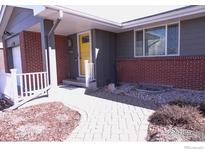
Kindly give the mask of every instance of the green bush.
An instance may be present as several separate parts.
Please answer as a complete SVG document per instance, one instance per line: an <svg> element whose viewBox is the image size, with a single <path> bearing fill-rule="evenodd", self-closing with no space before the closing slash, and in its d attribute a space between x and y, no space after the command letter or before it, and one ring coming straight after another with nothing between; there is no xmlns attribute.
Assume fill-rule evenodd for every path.
<svg viewBox="0 0 205 154"><path fill-rule="evenodd" d="M155 125L166 126L180 127L184 129L187 129L197 131L204 131L205 129L205 123L203 117L203 116L197 108L189 105L184 105L180 104L182 105L166 105L162 107L152 114L149 118L149 122Z"/></svg>

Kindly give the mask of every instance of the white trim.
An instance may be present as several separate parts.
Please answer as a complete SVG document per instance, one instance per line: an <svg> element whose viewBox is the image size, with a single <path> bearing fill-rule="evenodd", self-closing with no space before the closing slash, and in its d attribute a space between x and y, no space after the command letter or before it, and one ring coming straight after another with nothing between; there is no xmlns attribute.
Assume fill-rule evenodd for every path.
<svg viewBox="0 0 205 154"><path fill-rule="evenodd" d="M69 14L81 17L86 19L91 20L97 23L100 23L104 25L110 26L116 28L120 28L122 27L122 23L120 23L113 21L109 20L96 16L89 14L76 10L70 9L70 8L58 5L46 5L44 6L48 9L56 10L57 11L61 10L66 13Z"/></svg>
<svg viewBox="0 0 205 154"><path fill-rule="evenodd" d="M82 34L89 33L89 37L90 49L90 62L92 62L92 39L91 30L87 30L89 31L85 31L83 32L77 33L77 43L78 57L78 76L81 77L85 77L85 75L81 75L80 71L81 73L80 69L81 71L80 66L80 49L79 36Z"/></svg>
<svg viewBox="0 0 205 154"><path fill-rule="evenodd" d="M2 7L0 11L0 24L2 22L3 18L6 8L5 4L4 6L3 4Z"/></svg>
<svg viewBox="0 0 205 154"><path fill-rule="evenodd" d="M187 16L191 16L197 14L204 13L205 11L205 6L203 5L191 6L168 11L163 12L152 16L145 16L144 18L138 19L131 21L124 22L120 23L104 19L93 15L82 12L68 8L63 6L57 5L43 5L48 9L61 10L65 12L66 13L74 15L88 19L93 21L99 23L109 26L117 28L122 30L132 28L137 26L141 26L152 23L156 22L167 21L173 19L177 19L182 18Z"/></svg>
<svg viewBox="0 0 205 154"><path fill-rule="evenodd" d="M179 21L178 26L179 24L178 33L178 55L180 55L181 45L180 43L182 42L180 42L181 38L180 40L181 32L181 21Z"/></svg>
<svg viewBox="0 0 205 154"><path fill-rule="evenodd" d="M152 23L157 22L169 20L178 18L178 19L183 17L190 16L196 14L202 13L205 12L205 6L203 5L197 5L199 6L194 6L185 8L183 9L184 8L174 11L174 10L171 12L167 12L160 14L149 17L147 17L133 21L130 21L122 23L123 29L131 28L137 26L141 26L143 25Z"/></svg>
<svg viewBox="0 0 205 154"><path fill-rule="evenodd" d="M149 57L158 57L173 56L180 56L180 34L181 36L180 31L180 21L176 22L171 22L166 24L162 24L151 26L147 26L142 28L138 28L134 29L134 58ZM147 29L156 28L159 27L165 27L165 55L145 55L145 30ZM175 25L173 24L178 24L178 50L177 54L167 54L167 34L168 26L171 25ZM143 56L136 56L136 52L135 54L136 48L136 40L135 36L136 38L135 32L138 31L143 31Z"/></svg>
<svg viewBox="0 0 205 154"><path fill-rule="evenodd" d="M145 29L141 30L143 31L143 54L145 57L146 52L145 54Z"/></svg>
<svg viewBox="0 0 205 154"><path fill-rule="evenodd" d="M168 31L167 33L168 27L167 23L165 26L165 55L167 55L167 46L168 42L167 44L168 38L167 40L168 36L167 38L168 34Z"/></svg>

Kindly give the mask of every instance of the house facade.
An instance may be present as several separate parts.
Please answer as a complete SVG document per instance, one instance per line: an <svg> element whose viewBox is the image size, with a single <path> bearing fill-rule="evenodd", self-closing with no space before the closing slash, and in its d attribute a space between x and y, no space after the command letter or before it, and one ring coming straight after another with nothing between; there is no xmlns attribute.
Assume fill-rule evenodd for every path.
<svg viewBox="0 0 205 154"><path fill-rule="evenodd" d="M5 68L8 73L11 68L16 68L18 73L25 73L49 71L50 84L60 84L67 80L82 80L85 76L86 72L85 61L94 65L93 78L99 88L110 83L131 82L143 84L162 85L166 85L178 88L200 90L205 90L205 6L190 6L158 14L151 16L122 23L117 23L79 12L60 6L34 6L31 8L24 8L20 6L4 6L1 12L1 24L0 33L4 47Z"/></svg>

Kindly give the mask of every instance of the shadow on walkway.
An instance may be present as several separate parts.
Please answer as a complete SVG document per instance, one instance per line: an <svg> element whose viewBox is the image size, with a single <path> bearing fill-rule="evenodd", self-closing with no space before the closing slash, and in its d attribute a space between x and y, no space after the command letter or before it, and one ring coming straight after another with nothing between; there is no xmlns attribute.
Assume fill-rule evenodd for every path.
<svg viewBox="0 0 205 154"><path fill-rule="evenodd" d="M122 103L126 104L140 107L148 109L155 110L159 108L160 106L159 104L153 101L154 102L150 101L140 100L138 98L129 96L119 95L108 92L105 91L101 89L97 90L93 91L95 90L86 89L85 94L86 95L92 96L105 99L118 102L121 103Z"/></svg>

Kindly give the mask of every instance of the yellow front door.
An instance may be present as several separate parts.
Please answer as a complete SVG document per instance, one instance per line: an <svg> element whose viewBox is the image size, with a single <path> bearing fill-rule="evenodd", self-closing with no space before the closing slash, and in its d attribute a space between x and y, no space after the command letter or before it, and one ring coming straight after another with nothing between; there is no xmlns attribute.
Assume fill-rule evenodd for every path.
<svg viewBox="0 0 205 154"><path fill-rule="evenodd" d="M88 31L87 33L81 34L79 36L79 50L80 54L79 52L80 64L80 75L85 75L85 60L89 60L87 61L90 62L90 37Z"/></svg>

